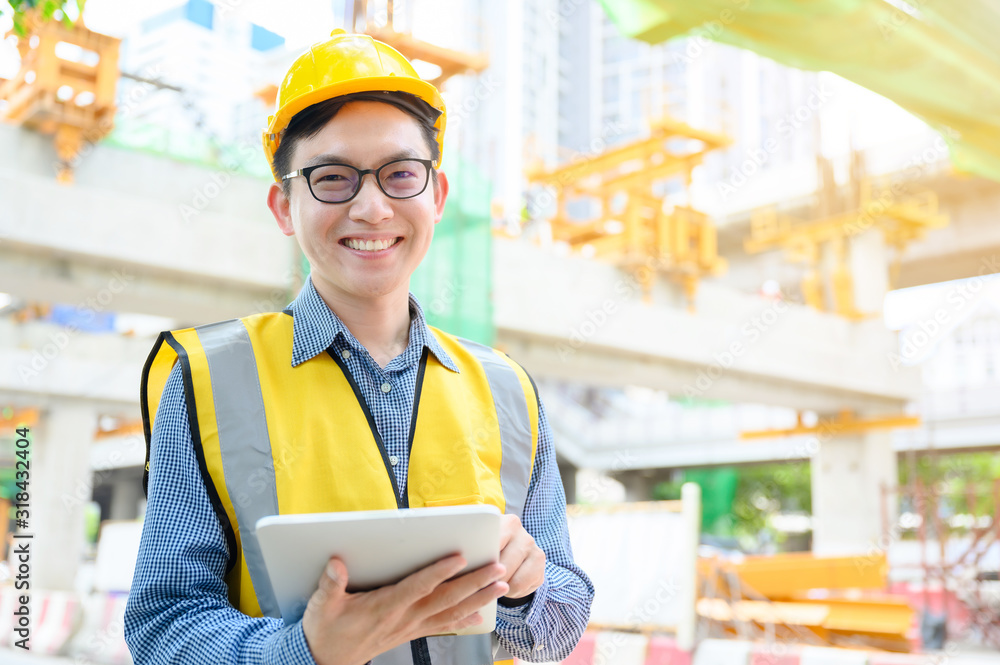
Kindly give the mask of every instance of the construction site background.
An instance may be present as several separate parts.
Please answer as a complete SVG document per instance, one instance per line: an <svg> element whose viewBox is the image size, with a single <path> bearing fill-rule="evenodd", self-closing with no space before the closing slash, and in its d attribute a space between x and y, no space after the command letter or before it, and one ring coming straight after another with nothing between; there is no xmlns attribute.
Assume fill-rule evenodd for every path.
<svg viewBox="0 0 1000 665"><path fill-rule="evenodd" d="M985 0L952 5L876 0L808 6L795 2L643 0L316 0L292 14L265 0L164 0L148 4L89 0L82 21L75 2L0 3L0 239L0 516L0 661L130 663L121 624L145 508L141 479L145 451L138 407L138 375L157 332L285 307L310 271L294 243L276 233L263 201L271 176L259 139L281 77L296 54L337 27L367 33L397 48L441 89L449 110L444 162L452 190L430 252L411 284L432 326L505 350L535 378L554 431L576 557L598 588L589 631L567 663L1000 663L1000 224L1000 55L1000 9ZM14 545L29 531L35 539L32 651L16 649ZM30 493L18 474L18 461L31 461ZM30 495L30 529L17 512Z"/></svg>

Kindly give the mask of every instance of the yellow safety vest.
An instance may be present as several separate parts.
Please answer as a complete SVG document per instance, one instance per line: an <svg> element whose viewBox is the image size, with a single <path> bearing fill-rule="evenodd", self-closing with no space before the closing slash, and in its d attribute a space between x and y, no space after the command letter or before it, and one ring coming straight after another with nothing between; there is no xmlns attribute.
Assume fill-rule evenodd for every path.
<svg viewBox="0 0 1000 665"><path fill-rule="evenodd" d="M225 531L230 554L226 578L232 605L249 616L280 616L254 532L257 519L267 515L473 504L488 504L521 517L538 441L538 404L536 390L525 371L500 351L429 328L460 371L452 372L424 350L416 382L406 491L400 496L386 450L366 402L342 360L329 351L292 367L293 314L287 310L161 333L143 369L141 402L147 450L145 488L148 479L150 435L164 385L176 360L180 360L193 441L208 493ZM484 636L425 638L377 657L375 665L479 665L511 658Z"/></svg>

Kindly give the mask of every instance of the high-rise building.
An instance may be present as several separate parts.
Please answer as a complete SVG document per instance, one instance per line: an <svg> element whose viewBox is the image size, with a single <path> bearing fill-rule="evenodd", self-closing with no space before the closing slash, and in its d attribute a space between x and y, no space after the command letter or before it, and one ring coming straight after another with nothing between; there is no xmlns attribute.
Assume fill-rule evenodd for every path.
<svg viewBox="0 0 1000 665"><path fill-rule="evenodd" d="M171 131L201 133L225 144L245 140L258 141L266 107L253 93L265 84L278 82L291 57L285 52L283 37L242 18L222 5L214 5L205 0L186 0L184 3L142 21L139 30L124 41L122 51L122 70L131 75L160 82L168 86L144 96L130 112L131 117Z"/></svg>

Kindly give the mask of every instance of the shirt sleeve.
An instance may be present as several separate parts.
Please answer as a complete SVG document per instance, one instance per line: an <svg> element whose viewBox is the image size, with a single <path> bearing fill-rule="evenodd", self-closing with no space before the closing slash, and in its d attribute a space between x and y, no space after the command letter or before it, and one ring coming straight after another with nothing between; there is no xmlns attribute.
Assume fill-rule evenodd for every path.
<svg viewBox="0 0 1000 665"><path fill-rule="evenodd" d="M301 621L287 626L278 618L252 618L238 611L228 602L228 590L223 578L229 554L224 533L212 506L195 456L184 394L180 363L172 369L162 395L152 429L147 504L136 567L125 614L125 638L136 665L165 665L169 663L224 663L238 665L315 665L304 636Z"/></svg>
<svg viewBox="0 0 1000 665"><path fill-rule="evenodd" d="M530 603L514 607L498 605L496 633L502 646L519 659L531 662L561 662L572 652L587 626L594 590L590 579L574 562L567 528L565 494L558 470L551 432L543 406L539 403L539 440L522 521L525 528L546 555L545 578Z"/></svg>

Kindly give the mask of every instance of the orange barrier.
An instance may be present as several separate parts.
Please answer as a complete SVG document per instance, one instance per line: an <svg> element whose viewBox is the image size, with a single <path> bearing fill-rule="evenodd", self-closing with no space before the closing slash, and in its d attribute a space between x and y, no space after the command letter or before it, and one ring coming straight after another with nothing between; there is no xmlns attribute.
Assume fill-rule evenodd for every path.
<svg viewBox="0 0 1000 665"><path fill-rule="evenodd" d="M61 654L78 627L82 616L82 607L75 593L35 591L30 594L30 638L28 643L32 652L37 654L52 655ZM0 591L0 646L14 647L15 642L23 638L18 632L17 619L13 613L19 605L19 598L23 593L5 585Z"/></svg>
<svg viewBox="0 0 1000 665"><path fill-rule="evenodd" d="M691 665L691 654L679 649L674 638L660 635L651 636L638 633L587 630L574 650L561 664L564 665ZM515 659L515 663L524 663L522 661Z"/></svg>
<svg viewBox="0 0 1000 665"><path fill-rule="evenodd" d="M679 650L673 637L608 631L587 631L575 649L561 665L846 665L927 665L927 655L864 651L860 650L807 646L778 642L770 644L738 640L716 639L704 639L692 654ZM515 659L515 664L524 662Z"/></svg>
<svg viewBox="0 0 1000 665"><path fill-rule="evenodd" d="M77 661L99 663L110 665L131 665L132 659L124 639L124 614L128 596L123 593L96 593L85 599L84 622L69 646L69 652Z"/></svg>

